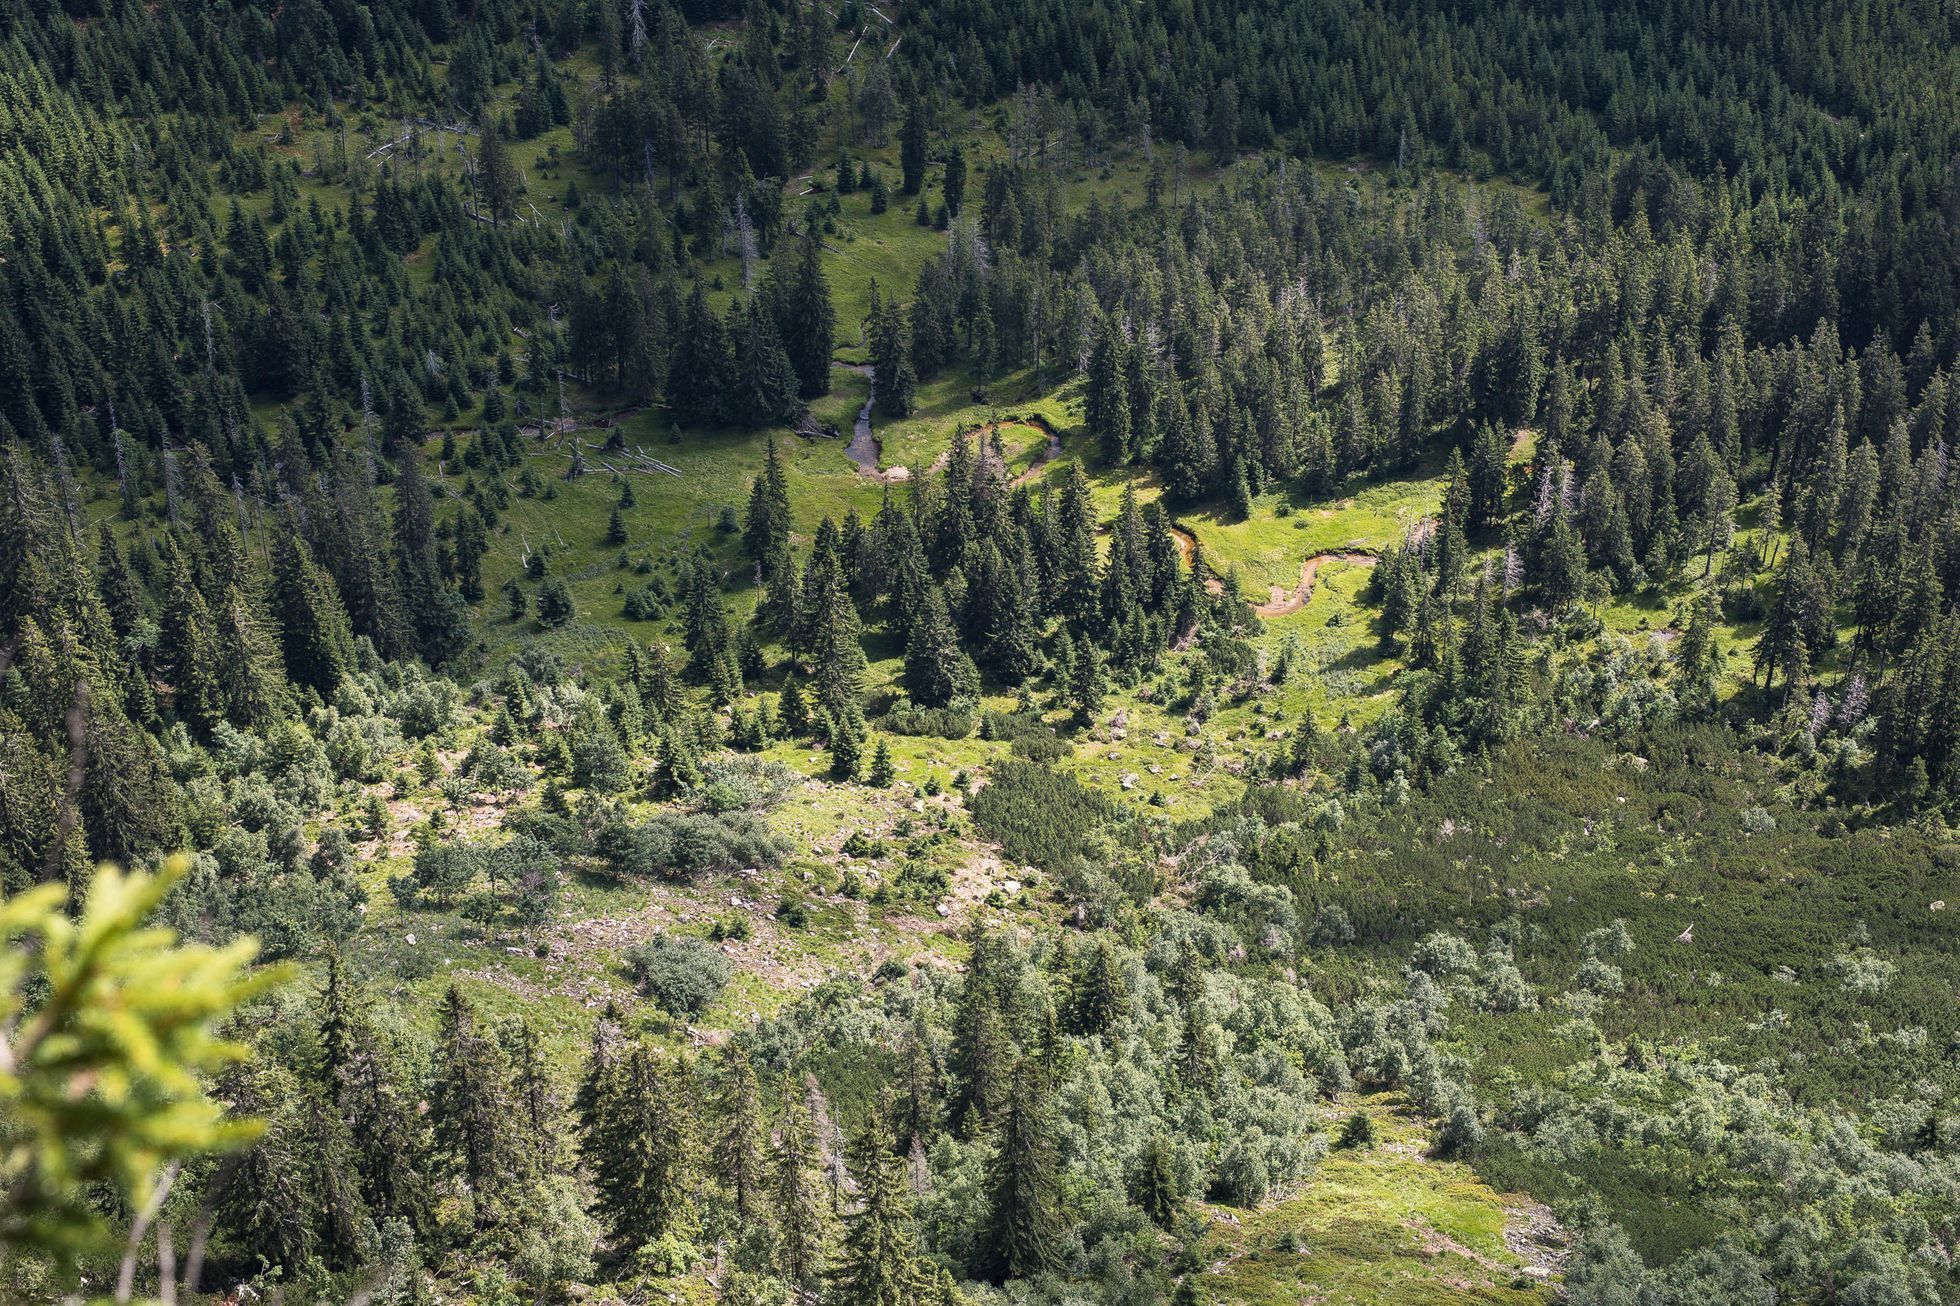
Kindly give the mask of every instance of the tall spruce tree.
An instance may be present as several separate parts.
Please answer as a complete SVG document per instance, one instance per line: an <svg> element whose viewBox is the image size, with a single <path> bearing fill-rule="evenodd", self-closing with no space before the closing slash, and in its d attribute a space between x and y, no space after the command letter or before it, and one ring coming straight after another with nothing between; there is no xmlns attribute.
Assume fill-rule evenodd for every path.
<svg viewBox="0 0 1960 1306"><path fill-rule="evenodd" d="M1061 1264L1060 1241L1063 1225L1057 1153L1048 1094L1049 1078L1030 1056L1016 1066L986 1175L988 1205L977 1250L976 1274L995 1284L1057 1271Z"/></svg>
<svg viewBox="0 0 1960 1306"><path fill-rule="evenodd" d="M817 228L812 224L797 244L793 268L774 296L781 339L798 380L798 393L807 400L828 394L835 322L835 312L821 258L821 242Z"/></svg>
<svg viewBox="0 0 1960 1306"><path fill-rule="evenodd" d="M719 1178L727 1189L737 1215L745 1220L758 1216L767 1198L762 1153L763 1129L759 1088L751 1062L739 1046L731 1044L725 1056L720 1092L723 1113L713 1157Z"/></svg>
<svg viewBox="0 0 1960 1306"><path fill-rule="evenodd" d="M668 374L667 395L676 420L687 425L715 425L731 419L731 397L736 387L735 361L726 325L708 304L702 287L697 284L686 302Z"/></svg>
<svg viewBox="0 0 1960 1306"><path fill-rule="evenodd" d="M798 644L810 667L815 709L834 722L856 722L861 716L860 698L865 661L861 640L861 622L842 567L841 541L834 523L827 518L820 524L817 541L805 570L798 614L802 629Z"/></svg>
<svg viewBox="0 0 1960 1306"><path fill-rule="evenodd" d="M973 698L978 692L978 674L970 657L964 651L951 621L943 595L935 588L927 593L921 615L912 622L904 653L903 682L909 695L921 705L935 708Z"/></svg>
<svg viewBox="0 0 1960 1306"><path fill-rule="evenodd" d="M475 1009L453 983L445 993L439 1022L435 1074L429 1090L429 1114L439 1149L453 1172L467 1183L475 1203L475 1218L480 1227L490 1225L509 1212L509 1204L517 1198L516 1184L527 1169L514 1119L515 1108L507 1059L497 1041L481 1030Z"/></svg>
<svg viewBox="0 0 1960 1306"><path fill-rule="evenodd" d="M730 311L730 333L733 342L732 363L733 392L727 415L738 424L753 427L788 421L801 411L798 375L779 335L776 321L758 296Z"/></svg>
<svg viewBox="0 0 1960 1306"><path fill-rule="evenodd" d="M812 1286L823 1269L827 1241L818 1168L820 1155L808 1108L786 1078L775 1147L772 1191L777 1244L777 1265L782 1276L801 1290Z"/></svg>
<svg viewBox="0 0 1960 1306"><path fill-rule="evenodd" d="M637 1044L620 1059L594 1104L592 1120L582 1123L582 1155L591 1170L596 1194L594 1208L615 1244L626 1250L640 1248L683 1226L691 1214L693 1178L691 1122L693 1109L682 1068L663 1066L649 1047Z"/></svg>
<svg viewBox="0 0 1960 1306"><path fill-rule="evenodd" d="M756 567L759 581L769 585L791 565L789 548L792 519L789 497L778 446L773 435L767 441L763 474L752 482L743 536L744 549Z"/></svg>
<svg viewBox="0 0 1960 1306"><path fill-rule="evenodd" d="M901 188L904 194L917 195L923 186L928 160L928 130L925 105L922 98L916 97L909 103L900 141Z"/></svg>
<svg viewBox="0 0 1960 1306"><path fill-rule="evenodd" d="M469 645L470 629L468 609L455 590L443 582L437 556L433 501L420 466L418 451L411 447L403 449L395 485L394 543L401 599L412 629L416 650L432 666L442 665L462 652Z"/></svg>
<svg viewBox="0 0 1960 1306"><path fill-rule="evenodd" d="M920 1260L912 1220L911 1203L900 1158L891 1150L885 1111L873 1110L855 1142L853 1172L858 1194L858 1208L845 1217L845 1230L838 1263L832 1276L829 1300L841 1306L908 1306L921 1300L937 1276Z"/></svg>
<svg viewBox="0 0 1960 1306"><path fill-rule="evenodd" d="M286 512L272 533L272 608L280 628L285 667L294 681L329 696L354 665L353 635L335 583L329 574L315 563L290 511Z"/></svg>

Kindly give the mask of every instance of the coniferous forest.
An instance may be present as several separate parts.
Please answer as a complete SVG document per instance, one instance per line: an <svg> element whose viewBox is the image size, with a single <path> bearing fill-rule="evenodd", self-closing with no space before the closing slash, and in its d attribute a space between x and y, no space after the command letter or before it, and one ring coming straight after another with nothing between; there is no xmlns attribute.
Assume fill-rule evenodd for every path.
<svg viewBox="0 0 1960 1306"><path fill-rule="evenodd" d="M1960 9L1930 0L1652 3L1211 0L0 0L0 1300L24 1302L1167 1306L1209 1303L1933 1306L1960 1301L1960 260Z"/></svg>

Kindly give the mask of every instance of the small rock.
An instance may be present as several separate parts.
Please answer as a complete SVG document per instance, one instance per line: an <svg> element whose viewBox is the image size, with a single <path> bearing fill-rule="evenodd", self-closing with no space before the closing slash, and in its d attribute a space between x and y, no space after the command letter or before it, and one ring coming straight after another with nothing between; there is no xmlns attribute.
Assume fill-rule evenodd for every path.
<svg viewBox="0 0 1960 1306"><path fill-rule="evenodd" d="M949 917L952 914L950 904L942 902L935 906L935 910L938 915L943 918Z"/></svg>
<svg viewBox="0 0 1960 1306"><path fill-rule="evenodd" d="M1019 880L1009 879L1002 883L1002 888L1004 892L1010 895L1016 894L1021 891L1022 885Z"/></svg>

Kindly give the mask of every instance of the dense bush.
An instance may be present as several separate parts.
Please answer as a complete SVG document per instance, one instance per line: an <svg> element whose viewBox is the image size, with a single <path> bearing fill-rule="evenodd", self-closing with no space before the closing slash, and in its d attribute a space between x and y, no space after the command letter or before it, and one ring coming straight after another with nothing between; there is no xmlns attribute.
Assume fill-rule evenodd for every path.
<svg viewBox="0 0 1960 1306"><path fill-rule="evenodd" d="M942 738L952 740L962 739L973 733L976 723L975 713L969 707L958 705L930 707L902 700L877 718L875 723L878 728L898 735Z"/></svg>
<svg viewBox="0 0 1960 1306"><path fill-rule="evenodd" d="M677 1015L695 1015L711 1005L718 997L733 973L726 957L709 942L690 936L658 935L629 952L626 959L628 974L662 1009Z"/></svg>
<svg viewBox="0 0 1960 1306"><path fill-rule="evenodd" d="M973 818L983 833L1000 844L1006 857L1049 870L1058 870L1084 854L1086 840L1097 828L1122 822L1125 814L1115 802L1088 789L1069 775L1040 764L1007 759L994 767L990 781L972 801Z"/></svg>
<svg viewBox="0 0 1960 1306"><path fill-rule="evenodd" d="M774 868L788 856L791 846L758 815L747 811L697 813L662 810L643 823L615 821L600 829L595 850L616 874L627 876L678 878L700 873L722 873L745 868Z"/></svg>
<svg viewBox="0 0 1960 1306"><path fill-rule="evenodd" d="M731 756L706 760L701 767L701 777L697 792L704 807L710 812L767 811L777 807L803 779L801 775L779 763L743 756Z"/></svg>
<svg viewBox="0 0 1960 1306"><path fill-rule="evenodd" d="M473 883L483 870L485 862L484 851L475 845L447 840L438 840L419 849L413 859L411 880L417 893L439 904L450 903Z"/></svg>

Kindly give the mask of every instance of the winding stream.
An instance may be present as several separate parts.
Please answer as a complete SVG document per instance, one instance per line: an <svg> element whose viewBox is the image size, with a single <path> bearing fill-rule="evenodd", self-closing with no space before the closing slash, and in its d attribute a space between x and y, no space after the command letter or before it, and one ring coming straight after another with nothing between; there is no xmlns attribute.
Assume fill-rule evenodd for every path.
<svg viewBox="0 0 1960 1306"><path fill-rule="evenodd" d="M848 370L864 376L871 381L871 389L855 420L852 437L845 449L846 454L856 466L860 474L884 480L884 473L880 470L881 446L873 431L871 417L876 395L875 369L869 364L844 364Z"/></svg>
<svg viewBox="0 0 1960 1306"><path fill-rule="evenodd" d="M1357 550L1318 553L1303 560L1298 584L1290 591L1279 585L1269 585L1269 602L1253 605L1254 614L1262 619L1298 612L1310 600L1321 566L1335 562L1361 566L1371 566L1378 560L1374 554ZM1190 565L1196 551L1196 538L1183 528L1173 526L1171 532L1185 564ZM1207 587L1211 593L1223 592L1223 583L1216 575L1207 580Z"/></svg>

